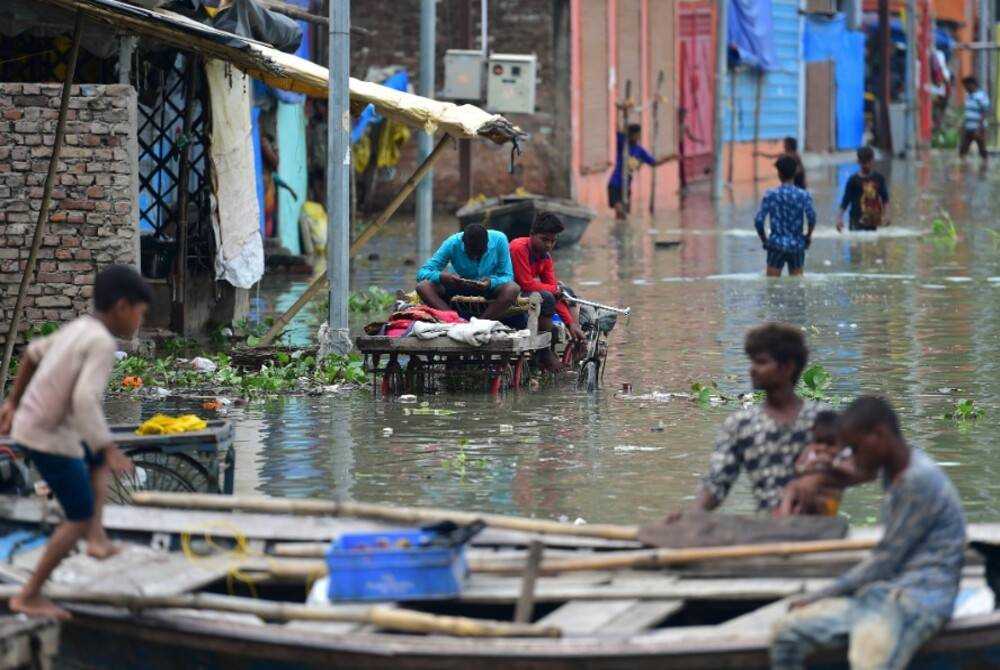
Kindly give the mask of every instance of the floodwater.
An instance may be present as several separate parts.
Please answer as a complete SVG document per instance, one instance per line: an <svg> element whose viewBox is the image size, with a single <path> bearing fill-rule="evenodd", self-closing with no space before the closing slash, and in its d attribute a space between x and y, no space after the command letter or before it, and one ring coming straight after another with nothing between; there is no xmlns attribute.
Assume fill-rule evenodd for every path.
<svg viewBox="0 0 1000 670"><path fill-rule="evenodd" d="M342 497L404 505L435 505L531 516L611 522L644 522L687 503L707 465L715 430L734 405L703 408L687 400L628 399L615 392L627 381L636 396L687 390L693 381L713 381L730 394L749 390L742 340L746 329L767 319L805 326L814 359L833 373L832 396L849 398L861 393L884 393L897 404L908 439L929 452L955 480L971 520L996 520L1000 511L1000 430L1000 250L996 174L962 166L949 156L936 155L921 161L880 166L891 182L893 225L881 233L840 235L832 228L837 196L853 165L831 166L809 172L820 220L802 278L766 279L752 220L759 195L749 188L716 210L705 193L690 193L680 211L665 211L653 220L594 221L578 248L556 253L559 275L588 299L631 306L633 316L613 331L604 390L591 396L570 385L494 399L484 395L432 396L420 399L454 414L410 415L405 404L373 398L368 391L325 397L278 397L231 411L237 436L237 490L283 496ZM358 262L353 279L355 290L375 283L392 290L412 283L413 230L404 226L370 245L380 258ZM267 281L257 297L262 310L278 310L292 303L305 282ZM873 523L878 492L873 485L848 492L843 509L857 523ZM958 424L941 416L966 397L987 413L979 422ZM954 219L959 237L952 244L930 236L931 220L943 209ZM111 408L116 419L131 420L164 407L116 400ZM741 481L726 503L727 510L744 511L753 507L748 489ZM681 239L680 248L655 249L656 239ZM440 221L438 240L455 229L452 220ZM315 325L305 319L294 336L306 338Z"/></svg>

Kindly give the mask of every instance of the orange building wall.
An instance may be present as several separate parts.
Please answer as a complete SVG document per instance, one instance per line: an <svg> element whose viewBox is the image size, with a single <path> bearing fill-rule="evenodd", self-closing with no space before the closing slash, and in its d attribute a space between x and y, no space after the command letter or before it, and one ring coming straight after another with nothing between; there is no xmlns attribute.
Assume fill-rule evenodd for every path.
<svg viewBox="0 0 1000 670"><path fill-rule="evenodd" d="M933 0L932 4L934 8L935 15L938 19L961 23L967 21L968 17L967 10L968 10L969 0ZM904 0L890 0L890 11L894 13L899 13L905 6ZM865 0L863 7L865 12L877 12L878 8L878 0Z"/></svg>

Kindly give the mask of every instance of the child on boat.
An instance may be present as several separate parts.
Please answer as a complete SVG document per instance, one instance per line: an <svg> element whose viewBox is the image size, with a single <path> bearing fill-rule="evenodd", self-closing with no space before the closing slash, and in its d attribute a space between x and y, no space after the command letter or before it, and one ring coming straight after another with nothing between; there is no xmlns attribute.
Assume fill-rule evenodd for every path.
<svg viewBox="0 0 1000 670"><path fill-rule="evenodd" d="M782 502L774 516L805 515L818 515L833 516L837 514L846 482L855 480L856 475L850 449L841 446L838 441L838 415L829 409L817 413L812 429L813 440L796 459L795 466L797 477L786 486Z"/></svg>
<svg viewBox="0 0 1000 670"><path fill-rule="evenodd" d="M771 646L771 667L775 670L804 669L807 657L817 649L834 647L848 640L850 667L903 670L923 643L937 633L951 617L961 578L965 548L965 518L956 490L939 466L921 451L909 446L901 433L896 413L884 399L870 396L857 399L842 414L839 429L839 442L853 446L856 469L868 480L881 473L885 496L882 509L884 535L868 557L828 586L790 603L790 612L775 625Z"/></svg>
<svg viewBox="0 0 1000 670"><path fill-rule="evenodd" d="M95 313L78 318L50 336L30 342L22 356L12 392L0 410L0 435L10 432L14 440L25 451L63 508L66 520L54 531L33 573L18 596L10 598L9 610L33 616L67 619L70 614L41 595L42 587L54 570L83 537L87 540L87 553L100 560L118 552L102 527L102 514L109 474L131 472L133 463L116 448L102 409L103 395L115 361L116 338L132 339L152 299L149 287L134 269L114 264L97 274L93 296Z"/></svg>

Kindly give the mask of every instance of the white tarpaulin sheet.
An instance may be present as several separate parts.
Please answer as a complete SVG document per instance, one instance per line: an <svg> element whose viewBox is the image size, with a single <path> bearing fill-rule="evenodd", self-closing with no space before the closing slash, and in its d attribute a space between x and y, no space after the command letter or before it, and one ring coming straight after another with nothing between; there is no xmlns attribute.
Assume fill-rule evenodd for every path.
<svg viewBox="0 0 1000 670"><path fill-rule="evenodd" d="M240 288L251 288L264 273L263 241L259 230L259 206L256 189L250 106L250 79L239 70L219 60L209 59L204 63L210 98L212 122L210 154L214 201L213 218L217 232L216 277Z"/></svg>

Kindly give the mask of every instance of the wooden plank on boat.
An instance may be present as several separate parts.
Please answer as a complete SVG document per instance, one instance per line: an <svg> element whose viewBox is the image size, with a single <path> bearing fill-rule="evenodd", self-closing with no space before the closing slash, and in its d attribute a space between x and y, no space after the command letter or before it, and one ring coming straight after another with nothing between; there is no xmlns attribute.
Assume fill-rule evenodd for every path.
<svg viewBox="0 0 1000 670"><path fill-rule="evenodd" d="M611 622L640 601L632 599L595 601L585 600L570 600L539 620L538 624L555 626L561 629L564 636L577 636L590 635L601 632Z"/></svg>
<svg viewBox="0 0 1000 670"><path fill-rule="evenodd" d="M537 602L556 602L574 600L620 600L625 599L648 600L774 600L802 593L805 587L803 580L772 579L750 579L686 580L667 575L617 577L610 580L600 578L598 572L594 583L567 582L560 577L541 577L536 585L535 598ZM485 604L509 604L516 601L520 586L520 579L493 576L487 581L479 575L473 574L468 580L460 598L463 602Z"/></svg>
<svg viewBox="0 0 1000 670"><path fill-rule="evenodd" d="M600 632L605 635L615 635L620 636L633 635L653 628L683 608L685 602L681 600L650 600L648 601L633 601L633 605L610 621Z"/></svg>
<svg viewBox="0 0 1000 670"><path fill-rule="evenodd" d="M106 505L103 522L107 529L120 532L189 533L199 536L206 534L216 537L237 537L274 541L328 542L344 533L357 532L374 532L399 526L371 520L344 517L294 516L280 514L217 512L171 508L155 508L118 505ZM474 546L509 547L527 546L534 538L544 542L547 547L610 549L639 547L638 543L577 536L549 535L502 529L487 528L472 541ZM61 519L57 506L36 498L0 496L0 518L33 524L44 520L56 525Z"/></svg>
<svg viewBox="0 0 1000 670"><path fill-rule="evenodd" d="M1 616L0 621L0 669L27 668L50 668L52 660L59 651L59 625L52 620L40 619L27 619L21 616Z"/></svg>
<svg viewBox="0 0 1000 670"><path fill-rule="evenodd" d="M126 545L122 553L104 560L98 560L81 553L68 556L52 575L53 583L101 593L120 593L150 595L173 595L195 590L225 577L238 563L233 557L223 556L190 559L181 553L167 553L136 545ZM28 572L32 571L44 548L40 547L34 550L16 555L13 562L15 568Z"/></svg>
<svg viewBox="0 0 1000 670"><path fill-rule="evenodd" d="M775 623L787 613L789 602L798 596L780 600L761 607L745 614L726 621L719 625L719 629L728 633L734 633L744 632L757 633L770 631Z"/></svg>

